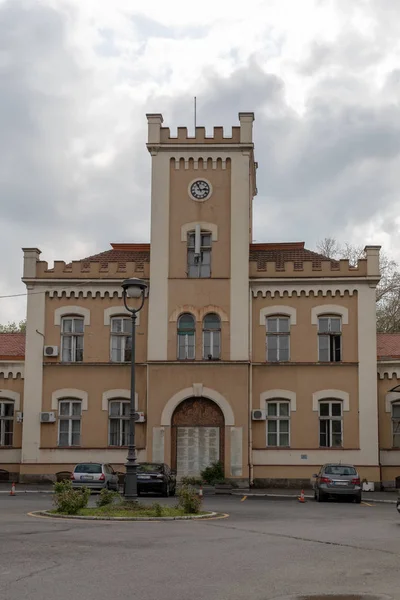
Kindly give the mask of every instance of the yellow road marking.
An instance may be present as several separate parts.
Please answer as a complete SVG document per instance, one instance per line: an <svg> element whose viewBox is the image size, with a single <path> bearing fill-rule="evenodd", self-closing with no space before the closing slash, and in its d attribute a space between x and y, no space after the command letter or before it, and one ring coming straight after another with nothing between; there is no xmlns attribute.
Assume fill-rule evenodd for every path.
<svg viewBox="0 0 400 600"><path fill-rule="evenodd" d="M375 505L367 503L368 502L363 502L360 504L365 505L370 507L374 507Z"/></svg>
<svg viewBox="0 0 400 600"><path fill-rule="evenodd" d="M243 496L241 500L240 501L242 502L246 500L247 498L247 496Z"/></svg>

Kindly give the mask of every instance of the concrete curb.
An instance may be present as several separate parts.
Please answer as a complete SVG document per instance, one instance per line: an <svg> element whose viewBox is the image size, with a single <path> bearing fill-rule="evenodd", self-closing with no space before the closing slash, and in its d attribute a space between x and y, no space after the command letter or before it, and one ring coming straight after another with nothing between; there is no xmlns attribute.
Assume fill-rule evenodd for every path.
<svg viewBox="0 0 400 600"><path fill-rule="evenodd" d="M70 519L88 521L180 521L195 520L227 516L229 515L213 512L209 512L203 515L167 517L124 517L92 516L70 515L63 515L52 513L48 511L35 511L28 513L30 516L39 516L48 518L63 519Z"/></svg>
<svg viewBox="0 0 400 600"><path fill-rule="evenodd" d="M55 493L51 490L18 490L20 491L16 491L15 496L27 494L51 494ZM0 494L6 495L10 495L10 491L0 491Z"/></svg>
<svg viewBox="0 0 400 600"><path fill-rule="evenodd" d="M255 497L277 499L275 498L284 499L290 499L288 500L298 499L299 494L276 494L260 493L232 492L231 495L245 497ZM398 500L388 500L376 498L372 498L362 497L362 500L366 502L377 503L389 504L396 505ZM305 499L310 500L314 500L314 495L305 495Z"/></svg>

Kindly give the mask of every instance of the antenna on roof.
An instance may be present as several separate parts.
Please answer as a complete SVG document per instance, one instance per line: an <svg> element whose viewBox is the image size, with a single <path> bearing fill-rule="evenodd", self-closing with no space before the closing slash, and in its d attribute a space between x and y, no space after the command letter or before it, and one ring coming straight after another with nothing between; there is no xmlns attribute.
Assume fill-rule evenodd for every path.
<svg viewBox="0 0 400 600"><path fill-rule="evenodd" d="M194 122L195 136L196 134L196 127L197 123L196 122L196 95L194 98Z"/></svg>

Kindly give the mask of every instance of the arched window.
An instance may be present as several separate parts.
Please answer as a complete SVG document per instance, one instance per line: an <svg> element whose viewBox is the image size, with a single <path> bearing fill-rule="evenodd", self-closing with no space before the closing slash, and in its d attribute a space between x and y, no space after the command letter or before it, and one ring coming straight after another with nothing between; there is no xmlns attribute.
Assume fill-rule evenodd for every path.
<svg viewBox="0 0 400 600"><path fill-rule="evenodd" d="M290 360L290 317L278 315L276 316L271 316L266 318L266 336L267 358L267 362L284 362Z"/></svg>
<svg viewBox="0 0 400 600"><path fill-rule="evenodd" d="M203 359L215 360L220 358L221 348L221 321L219 315L212 313L208 313L203 320Z"/></svg>
<svg viewBox="0 0 400 600"><path fill-rule="evenodd" d="M83 360L84 321L84 317L68 316L63 316L61 322L61 360L64 362L82 362Z"/></svg>
<svg viewBox="0 0 400 600"><path fill-rule="evenodd" d="M129 317L119 316L111 317L111 362L130 362L132 349L132 319Z"/></svg>
<svg viewBox="0 0 400 600"><path fill-rule="evenodd" d="M340 362L342 359L342 345L341 341L342 323L341 317L336 315L324 315L319 317L318 318L318 360L321 362Z"/></svg>
<svg viewBox="0 0 400 600"><path fill-rule="evenodd" d="M267 445L269 447L290 447L290 401L283 399L274 399L266 402Z"/></svg>
<svg viewBox="0 0 400 600"><path fill-rule="evenodd" d="M59 426L58 437L58 445L65 447L81 445L81 426L82 404L81 400L74 398L66 398L59 401L58 408L58 422Z"/></svg>
<svg viewBox="0 0 400 600"><path fill-rule="evenodd" d="M13 446L14 417L14 401L5 399L1 399L0 404L0 446Z"/></svg>
<svg viewBox="0 0 400 600"><path fill-rule="evenodd" d="M393 402L392 405L392 448L400 448L400 399L399 401Z"/></svg>
<svg viewBox="0 0 400 600"><path fill-rule="evenodd" d="M342 401L334 399L328 399L319 401L319 443L320 447L341 447L343 444L343 408Z"/></svg>
<svg viewBox="0 0 400 600"><path fill-rule="evenodd" d="M195 321L194 316L188 313L183 313L178 320L178 360L193 360L195 357Z"/></svg>
<svg viewBox="0 0 400 600"><path fill-rule="evenodd" d="M187 244L187 258L188 264L187 273L189 278L207 278L211 277L211 255L212 235L210 232L200 231L200 225L199 228L188 233Z"/></svg>
<svg viewBox="0 0 400 600"><path fill-rule="evenodd" d="M109 402L109 446L127 446L129 439L129 425L130 403L128 400L120 399L115 399Z"/></svg>

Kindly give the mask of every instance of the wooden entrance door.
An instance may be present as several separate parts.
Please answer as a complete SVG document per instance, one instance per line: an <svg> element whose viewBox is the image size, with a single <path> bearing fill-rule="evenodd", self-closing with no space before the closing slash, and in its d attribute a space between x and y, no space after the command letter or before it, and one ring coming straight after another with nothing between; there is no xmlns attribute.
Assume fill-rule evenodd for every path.
<svg viewBox="0 0 400 600"><path fill-rule="evenodd" d="M172 443L171 453L172 461L172 468L177 470L178 478L185 476L199 476L203 469L216 461L224 462L224 417L220 408L212 401L205 398L191 398L182 402L176 409L172 418L172 433L171 437Z"/></svg>

